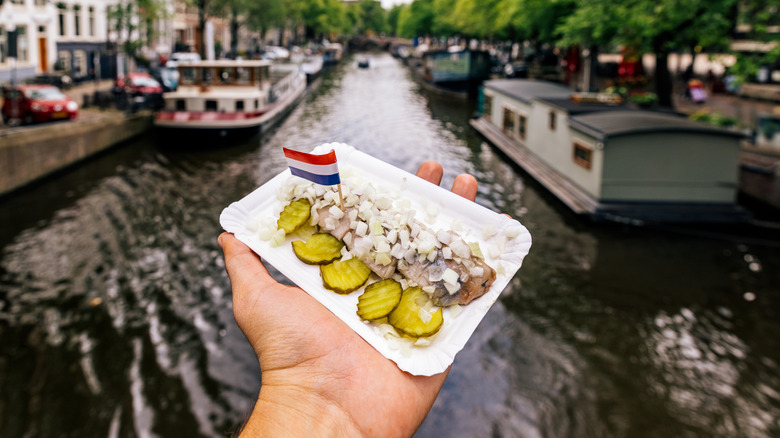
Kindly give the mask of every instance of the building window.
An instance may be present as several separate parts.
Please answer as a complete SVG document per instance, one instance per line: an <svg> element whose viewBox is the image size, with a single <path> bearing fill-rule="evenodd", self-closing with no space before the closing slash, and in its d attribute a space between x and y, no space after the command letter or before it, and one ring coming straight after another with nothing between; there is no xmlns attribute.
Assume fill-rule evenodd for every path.
<svg viewBox="0 0 780 438"><path fill-rule="evenodd" d="M515 118L516 116L515 112L508 108L504 108L503 113L503 132L511 137L514 137Z"/></svg>
<svg viewBox="0 0 780 438"><path fill-rule="evenodd" d="M519 115L518 118L518 134L519 138L524 140L526 137L527 118L523 115Z"/></svg>
<svg viewBox="0 0 780 438"><path fill-rule="evenodd" d="M205 110L208 111L216 111L218 110L217 101L215 100L206 100L205 103Z"/></svg>
<svg viewBox="0 0 780 438"><path fill-rule="evenodd" d="M573 159L575 163L586 169L590 169L592 164L592 150L588 147L578 143L573 143Z"/></svg>
<svg viewBox="0 0 780 438"><path fill-rule="evenodd" d="M58 3L57 5L58 11L59 36L65 36L65 21L66 5L62 3Z"/></svg>
<svg viewBox="0 0 780 438"><path fill-rule="evenodd" d="M0 64L4 64L6 61L7 51L7 47L6 34L4 29L1 25L0 28Z"/></svg>
<svg viewBox="0 0 780 438"><path fill-rule="evenodd" d="M95 21L94 11L94 7L89 7L88 12L89 12L88 17L88 28L89 36L95 36L94 19Z"/></svg>
<svg viewBox="0 0 780 438"><path fill-rule="evenodd" d="M86 76L88 72L88 64L87 53L83 50L77 50L73 52L74 58L74 68L73 66L74 73L80 76Z"/></svg>
<svg viewBox="0 0 780 438"><path fill-rule="evenodd" d="M71 56L70 52L66 51L58 51L58 59L55 65L55 70L60 70L66 72L71 72Z"/></svg>
<svg viewBox="0 0 780 438"><path fill-rule="evenodd" d="M81 32L81 7L77 5L73 5L74 19L74 32L75 36L80 36Z"/></svg>
<svg viewBox="0 0 780 438"><path fill-rule="evenodd" d="M482 107L483 114L489 118L492 114L492 96L488 95L484 95L483 108Z"/></svg>
<svg viewBox="0 0 780 438"><path fill-rule="evenodd" d="M551 131L555 131L556 127L556 114L554 111L550 111L549 114L549 128Z"/></svg>
<svg viewBox="0 0 780 438"><path fill-rule="evenodd" d="M15 36L16 34L17 50L17 61L22 62L28 61L28 51L29 51L27 34L25 26L17 26Z"/></svg>

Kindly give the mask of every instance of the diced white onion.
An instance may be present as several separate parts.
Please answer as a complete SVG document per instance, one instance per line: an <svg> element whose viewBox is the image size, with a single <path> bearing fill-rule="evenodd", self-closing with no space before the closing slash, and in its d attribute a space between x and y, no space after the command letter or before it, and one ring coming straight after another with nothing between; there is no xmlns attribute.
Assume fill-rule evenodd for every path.
<svg viewBox="0 0 780 438"><path fill-rule="evenodd" d="M390 257L389 253L383 253L377 253L375 259L376 263L382 266L386 266L390 264L391 264L393 259Z"/></svg>
<svg viewBox="0 0 780 438"><path fill-rule="evenodd" d="M270 245L273 247L277 247L283 243L285 239L285 231L282 229L278 229L273 235L270 240Z"/></svg>
<svg viewBox="0 0 780 438"><path fill-rule="evenodd" d="M446 268L442 274L442 279L445 283L456 284L458 281L459 277L458 273L450 268Z"/></svg>

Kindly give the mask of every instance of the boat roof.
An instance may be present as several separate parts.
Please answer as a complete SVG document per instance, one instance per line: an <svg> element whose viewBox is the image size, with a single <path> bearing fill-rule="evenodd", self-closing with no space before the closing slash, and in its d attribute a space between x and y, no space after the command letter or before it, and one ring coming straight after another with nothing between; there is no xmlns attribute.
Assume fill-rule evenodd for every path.
<svg viewBox="0 0 780 438"><path fill-rule="evenodd" d="M647 133L674 132L682 132L722 136L725 135L740 138L744 137L743 133L716 127L700 122L693 121L681 116L676 116L659 112L628 109L607 111L586 113L569 118L569 126L575 129L602 141L614 137L628 135Z"/></svg>
<svg viewBox="0 0 780 438"><path fill-rule="evenodd" d="M605 111L624 111L628 108L623 104L613 104L602 102L594 102L590 101L580 102L573 101L569 98L563 98L557 97L555 98L538 98L537 100L558 108L566 112L571 116L582 114Z"/></svg>
<svg viewBox="0 0 780 438"><path fill-rule="evenodd" d="M219 60L187 61L177 62L176 66L179 67L207 68L214 67L222 67L226 68L233 67L259 67L272 65L272 62L267 60L242 60Z"/></svg>
<svg viewBox="0 0 780 438"><path fill-rule="evenodd" d="M484 87L494 90L519 100L528 104L533 100L539 98L569 98L573 91L559 84L546 81L537 80L515 79L496 79L484 81Z"/></svg>

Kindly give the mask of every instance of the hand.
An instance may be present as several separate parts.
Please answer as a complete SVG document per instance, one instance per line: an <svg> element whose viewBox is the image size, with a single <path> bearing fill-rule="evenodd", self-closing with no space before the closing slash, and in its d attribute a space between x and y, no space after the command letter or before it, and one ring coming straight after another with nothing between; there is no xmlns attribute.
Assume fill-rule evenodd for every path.
<svg viewBox="0 0 780 438"><path fill-rule="evenodd" d="M412 435L423 422L444 382L449 370L430 377L411 375L400 370L396 364L379 353L342 321L300 288L279 284L268 273L258 256L231 234L224 233L217 239L224 252L225 264L233 288L233 307L235 319L258 356L262 382L259 398L241 436L328 436L341 437L358 436L407 437ZM457 176L452 188L453 192L473 201L477 192L477 182L472 175ZM429 161L422 164L416 175L438 185L443 175L441 164Z"/></svg>

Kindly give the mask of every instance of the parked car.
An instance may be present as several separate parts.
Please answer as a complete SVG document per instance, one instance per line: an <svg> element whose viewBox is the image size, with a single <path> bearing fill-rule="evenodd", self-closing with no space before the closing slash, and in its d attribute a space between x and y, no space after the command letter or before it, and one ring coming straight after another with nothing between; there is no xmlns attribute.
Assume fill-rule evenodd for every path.
<svg viewBox="0 0 780 438"><path fill-rule="evenodd" d="M163 92L174 91L178 88L179 77L179 73L176 68L162 67L159 67L150 69L150 73L154 79L158 81L163 87Z"/></svg>
<svg viewBox="0 0 780 438"><path fill-rule="evenodd" d="M15 87L6 88L3 93L2 117L5 124L10 125L28 124L45 122L57 120L68 120L77 118L79 105L60 91L60 89L52 85L20 85Z"/></svg>
<svg viewBox="0 0 780 438"><path fill-rule="evenodd" d="M163 86L148 73L130 73L117 79L114 91L118 99L128 102L136 109L140 106L148 108L156 109L161 107L163 103L162 95L163 91Z"/></svg>
<svg viewBox="0 0 780 438"><path fill-rule="evenodd" d="M175 68L180 63L196 63L201 61L201 57L198 53L186 52L173 52L167 59L166 63L166 67Z"/></svg>

